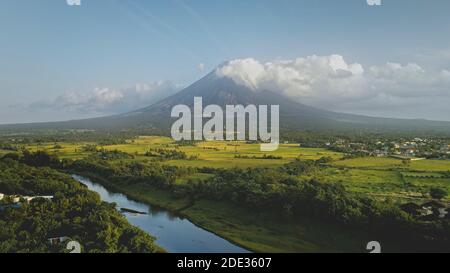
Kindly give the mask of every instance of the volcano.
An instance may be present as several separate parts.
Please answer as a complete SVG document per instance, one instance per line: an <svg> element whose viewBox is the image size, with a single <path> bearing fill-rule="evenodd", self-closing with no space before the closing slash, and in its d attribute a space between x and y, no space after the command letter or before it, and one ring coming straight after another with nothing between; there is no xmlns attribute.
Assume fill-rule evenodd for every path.
<svg viewBox="0 0 450 273"><path fill-rule="evenodd" d="M194 97L203 97L203 105L215 104L225 108L225 105L280 105L280 129L323 131L337 130L342 132L351 130L379 132L390 131L398 132L415 131L427 132L432 131L450 133L450 122L409 119L380 118L351 114L339 113L320 109L302 104L277 93L266 90L254 90L236 83L230 78L217 76L214 71L177 93L154 104L128 113L104 117L70 121L6 125L0 126L0 130L17 131L46 129L107 130L147 129L152 128L168 132L175 119L170 116L172 107L179 104L187 105L193 107Z"/></svg>

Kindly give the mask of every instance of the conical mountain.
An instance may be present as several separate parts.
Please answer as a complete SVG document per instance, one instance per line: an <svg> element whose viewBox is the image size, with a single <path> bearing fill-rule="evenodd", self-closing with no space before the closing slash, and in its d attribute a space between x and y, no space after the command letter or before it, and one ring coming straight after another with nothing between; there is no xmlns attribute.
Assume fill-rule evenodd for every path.
<svg viewBox="0 0 450 273"><path fill-rule="evenodd" d="M350 114L337 113L308 106L285 97L280 94L266 90L254 90L236 83L230 78L218 76L214 70L207 75L179 92L152 105L138 110L123 114L97 118L59 122L6 125L0 126L0 130L62 129L116 130L152 128L167 132L175 119L170 117L172 107L179 104L183 104L193 107L194 97L202 97L204 106L214 104L224 107L228 105L280 105L280 123L281 129L309 130L319 131L340 130L340 131L357 130L380 131L427 131L450 132L450 122L419 120L379 118Z"/></svg>

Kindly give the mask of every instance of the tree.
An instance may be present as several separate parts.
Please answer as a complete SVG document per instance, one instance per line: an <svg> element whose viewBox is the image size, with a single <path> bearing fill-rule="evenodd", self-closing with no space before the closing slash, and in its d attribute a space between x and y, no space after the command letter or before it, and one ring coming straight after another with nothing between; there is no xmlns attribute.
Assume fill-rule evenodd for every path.
<svg viewBox="0 0 450 273"><path fill-rule="evenodd" d="M431 188L430 191L430 195L433 199L437 199L438 200L442 199L448 195L446 194L448 194L446 190L439 188Z"/></svg>

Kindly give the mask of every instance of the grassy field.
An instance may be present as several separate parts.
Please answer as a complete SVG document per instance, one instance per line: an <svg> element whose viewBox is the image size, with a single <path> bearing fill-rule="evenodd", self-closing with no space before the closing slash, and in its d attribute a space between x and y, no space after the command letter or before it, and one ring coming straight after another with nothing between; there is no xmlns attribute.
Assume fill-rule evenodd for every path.
<svg viewBox="0 0 450 273"><path fill-rule="evenodd" d="M401 176L398 172L381 170L349 169L337 169L331 168L318 176L319 180L330 182L335 182L342 183L348 190L360 193L377 193L377 194L389 192L399 192L404 190L404 184Z"/></svg>
<svg viewBox="0 0 450 273"><path fill-rule="evenodd" d="M89 153L83 151L82 147L88 145L95 145L95 142L78 142L74 143L62 142L57 143L43 143L39 145L32 145L26 146L26 150L27 149L34 152L38 150L42 150L52 154L56 154L63 159L74 159L72 160L81 159L87 157ZM56 144L60 146L60 148L56 148Z"/></svg>
<svg viewBox="0 0 450 273"><path fill-rule="evenodd" d="M281 159L259 159L265 155L270 153L260 152L260 144L248 144L244 142L200 142L195 145L189 146L180 146L171 139L166 137L146 136L142 136L136 139L130 140L125 144L102 146L97 147L109 150L116 150L128 153L134 155L136 160L146 160L145 153L152 149L176 149L185 153L189 156L194 156L198 158L197 160L174 160L166 161L165 164L180 166L221 168L231 168L238 167L242 168L253 167L270 167L282 165L297 158L306 159L318 159L325 156L335 159L341 159L343 154L319 148L304 148L297 144L281 144L278 150L269 154L273 156L282 157ZM31 151L43 150L57 155L62 158L75 159L84 158L90 154L87 152L83 152L83 146L96 144L94 143L81 142L83 143L57 143L61 148L55 149L56 143L46 143L39 145L32 145L25 147ZM245 158L236 158L238 156Z"/></svg>
<svg viewBox="0 0 450 273"><path fill-rule="evenodd" d="M406 168L409 166L404 164L402 160L386 157L362 157L358 158L336 161L333 165L340 167L360 168L383 169L402 168Z"/></svg>
<svg viewBox="0 0 450 273"><path fill-rule="evenodd" d="M380 196L397 198L403 201L411 199L424 198L429 198L428 194L431 188L439 187L450 193L450 176L446 173L450 171L450 160L434 160L404 161L397 159L385 157L365 157L352 159L335 161L331 164L336 168L330 168L326 176L320 178L325 181L341 182L350 190L357 192ZM450 202L450 195L447 195L446 201Z"/></svg>

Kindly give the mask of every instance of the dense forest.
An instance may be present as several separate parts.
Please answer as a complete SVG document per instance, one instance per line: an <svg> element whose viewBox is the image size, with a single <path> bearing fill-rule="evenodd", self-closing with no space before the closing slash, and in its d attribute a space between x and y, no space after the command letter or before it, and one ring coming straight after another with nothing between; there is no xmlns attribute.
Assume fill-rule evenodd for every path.
<svg viewBox="0 0 450 273"><path fill-rule="evenodd" d="M20 158L15 155L11 154L0 159L0 192L6 196L53 196L53 199L36 198L28 202L22 200L20 203L12 205L10 198L5 197L0 202L0 252L14 253L19 252L69 252L63 242L57 244L50 242L50 238L66 238L80 243L82 252L156 252L161 250L154 244L154 238L128 223L124 216L117 211L114 204L103 203L97 194L88 190L85 186L75 181L68 175L57 170L41 166L48 165L54 167L59 167L56 160L45 154L26 154ZM40 166L38 168L29 165Z"/></svg>

